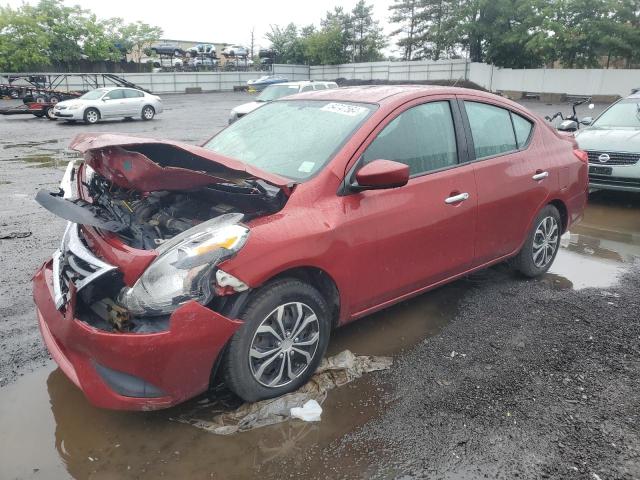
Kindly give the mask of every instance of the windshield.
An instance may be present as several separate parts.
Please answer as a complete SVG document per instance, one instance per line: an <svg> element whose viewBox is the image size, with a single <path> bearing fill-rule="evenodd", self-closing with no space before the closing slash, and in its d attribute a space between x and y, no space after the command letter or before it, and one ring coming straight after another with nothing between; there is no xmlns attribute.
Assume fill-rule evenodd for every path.
<svg viewBox="0 0 640 480"><path fill-rule="evenodd" d="M261 94L256 97L256 101L265 102L271 101L290 95L292 95L299 92L299 85L272 85L267 87L263 90Z"/></svg>
<svg viewBox="0 0 640 480"><path fill-rule="evenodd" d="M80 97L81 99L92 100L96 100L101 98L107 91L106 89L97 89L86 93Z"/></svg>
<svg viewBox="0 0 640 480"><path fill-rule="evenodd" d="M631 99L623 100L612 106L607 110L594 122L593 127L600 128L640 128L640 98L636 99Z"/></svg>
<svg viewBox="0 0 640 480"><path fill-rule="evenodd" d="M273 102L256 110L232 124L209 141L204 147L225 156L234 158L264 171L300 181L309 178L322 169L342 145L373 111L377 107L369 104L299 100Z"/></svg>

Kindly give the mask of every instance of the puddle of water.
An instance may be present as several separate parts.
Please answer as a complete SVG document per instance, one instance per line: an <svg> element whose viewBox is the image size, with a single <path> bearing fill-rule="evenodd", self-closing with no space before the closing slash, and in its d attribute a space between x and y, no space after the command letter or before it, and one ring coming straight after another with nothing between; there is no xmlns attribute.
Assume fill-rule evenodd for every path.
<svg viewBox="0 0 640 480"><path fill-rule="evenodd" d="M43 153L35 154L19 157L0 159L3 161L22 162L26 163L28 168L56 168L61 169L65 168L70 160L75 159L80 159L81 155L77 152L66 150L62 150L51 153Z"/></svg>
<svg viewBox="0 0 640 480"><path fill-rule="evenodd" d="M19 143L12 143L8 142L2 147L5 149L16 148L29 147L48 144L56 143L59 141L56 139L48 139L50 140L34 141Z"/></svg>
<svg viewBox="0 0 640 480"><path fill-rule="evenodd" d="M382 388L366 375L359 380L331 391L323 406L322 422L311 424L293 421L227 437L221 437L169 420L194 408L196 400L166 411L145 413L117 412L96 409L88 404L81 393L54 365L50 365L2 389L0 397L0 430L8 440L0 451L3 478L91 478L161 478L210 478L241 479L254 477L281 478L294 471L321 472L325 467L323 458L311 455L385 410L380 403ZM348 348L358 354L390 355L411 346L437 331L454 317L457 301L469 287L465 282L459 282L371 316L336 331L331 341L329 355Z"/></svg>

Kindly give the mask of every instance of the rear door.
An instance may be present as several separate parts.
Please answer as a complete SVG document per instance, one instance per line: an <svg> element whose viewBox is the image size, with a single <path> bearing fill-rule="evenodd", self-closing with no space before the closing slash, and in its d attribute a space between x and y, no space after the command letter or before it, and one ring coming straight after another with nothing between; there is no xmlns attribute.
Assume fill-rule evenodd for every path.
<svg viewBox="0 0 640 480"><path fill-rule="evenodd" d="M557 174L550 160L544 153L544 147L535 132L535 123L521 112L512 111L508 106L495 104L482 97L462 96L460 105L468 133L469 145L477 183L478 209L474 265L482 265L515 252L522 245L533 219L548 197L557 180Z"/></svg>
<svg viewBox="0 0 640 480"><path fill-rule="evenodd" d="M140 91L132 89L124 89L124 114L127 116L139 116L141 113L144 101L144 93Z"/></svg>
<svg viewBox="0 0 640 480"><path fill-rule="evenodd" d="M377 128L356 154L358 162L347 177L348 182L360 166L377 159L393 160L409 165L411 177L407 185L396 189L364 191L345 195L343 201L345 220L341 227L345 243L350 245L347 261L353 274L349 303L353 305L352 314L360 314L404 295L415 293L426 287L465 271L472 264L477 200L473 165L463 161L466 157L466 144L463 137L455 132L460 119L457 103L446 97L429 97L434 100L427 103L414 102L399 109Z"/></svg>

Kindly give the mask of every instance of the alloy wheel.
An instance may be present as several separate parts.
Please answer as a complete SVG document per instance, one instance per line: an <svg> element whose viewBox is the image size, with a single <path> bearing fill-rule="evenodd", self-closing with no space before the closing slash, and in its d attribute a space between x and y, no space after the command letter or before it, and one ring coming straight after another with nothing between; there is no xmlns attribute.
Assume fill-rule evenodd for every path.
<svg viewBox="0 0 640 480"><path fill-rule="evenodd" d="M320 337L320 332L318 319L314 311L306 304L299 302L290 302L279 306L266 316L256 330L249 349L249 365L254 379L262 385L272 388L281 387L290 383L304 373L312 362L316 353Z"/></svg>
<svg viewBox="0 0 640 480"><path fill-rule="evenodd" d="M149 107L146 107L143 112L143 116L147 119L149 120L153 118L154 114L153 110Z"/></svg>
<svg viewBox="0 0 640 480"><path fill-rule="evenodd" d="M532 251L533 261L536 267L543 268L547 266L553 259L559 244L559 228L557 220L551 216L547 216L540 221L535 231L532 247Z"/></svg>
<svg viewBox="0 0 640 480"><path fill-rule="evenodd" d="M97 112L93 110L91 110L86 114L87 120L88 122L93 124L97 122L99 118Z"/></svg>

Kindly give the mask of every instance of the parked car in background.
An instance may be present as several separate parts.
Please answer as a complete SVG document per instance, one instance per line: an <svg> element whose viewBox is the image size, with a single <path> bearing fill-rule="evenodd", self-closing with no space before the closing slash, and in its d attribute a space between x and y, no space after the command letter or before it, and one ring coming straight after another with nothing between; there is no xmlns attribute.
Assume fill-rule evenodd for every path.
<svg viewBox="0 0 640 480"><path fill-rule="evenodd" d="M188 49L188 53L193 57L203 56L216 57L216 49L215 45L211 44L198 44L193 46Z"/></svg>
<svg viewBox="0 0 640 480"><path fill-rule="evenodd" d="M167 55L180 56L184 55L185 51L181 47L176 44L168 43L161 44L156 44L151 46L150 50L159 55Z"/></svg>
<svg viewBox="0 0 640 480"><path fill-rule="evenodd" d="M117 87L94 89L78 98L59 102L55 105L53 113L56 117L70 122L83 121L88 124L95 124L102 119L123 118L140 118L144 120L152 120L156 114L162 113L163 105L160 97L138 89Z"/></svg>
<svg viewBox="0 0 640 480"><path fill-rule="evenodd" d="M219 63L218 59L205 57L205 58L197 57L193 58L190 64L196 68L213 68L217 67Z"/></svg>
<svg viewBox="0 0 640 480"><path fill-rule="evenodd" d="M269 85L256 97L255 101L249 102L235 107L231 110L228 122L230 124L264 104L286 96L308 91L330 89L339 87L336 82L326 81L299 81L297 82L285 82Z"/></svg>
<svg viewBox="0 0 640 480"><path fill-rule="evenodd" d="M264 75L256 79L252 79L247 81L247 86L253 89L257 90L261 90L272 84L276 84L288 82L287 78L280 75Z"/></svg>
<svg viewBox="0 0 640 480"><path fill-rule="evenodd" d="M571 137L563 137L521 105L481 91L447 87L403 86L369 86L306 92L271 102L220 132L200 147L172 141L88 134L77 137L70 147L84 154L84 163L76 172L71 165L63 183L64 196L42 190L35 197L41 205L69 221L60 248L33 276L33 292L42 336L54 360L94 405L106 408L140 410L166 408L208 390L214 379L223 378L229 388L247 402L274 397L294 391L307 382L324 356L332 329L506 259L527 278L543 275L550 268L560 247L560 236L582 217L587 197L587 159Z"/></svg>
<svg viewBox="0 0 640 480"><path fill-rule="evenodd" d="M222 52L223 55L235 57L233 56L246 56L248 55L248 51L245 47L238 45L232 45L224 48Z"/></svg>
<svg viewBox="0 0 640 480"><path fill-rule="evenodd" d="M581 149L587 151L589 158L589 175L590 187L597 189L640 192L640 92L635 92L611 105L595 119L589 118L582 119L581 123L589 125L577 131L575 138Z"/></svg>

